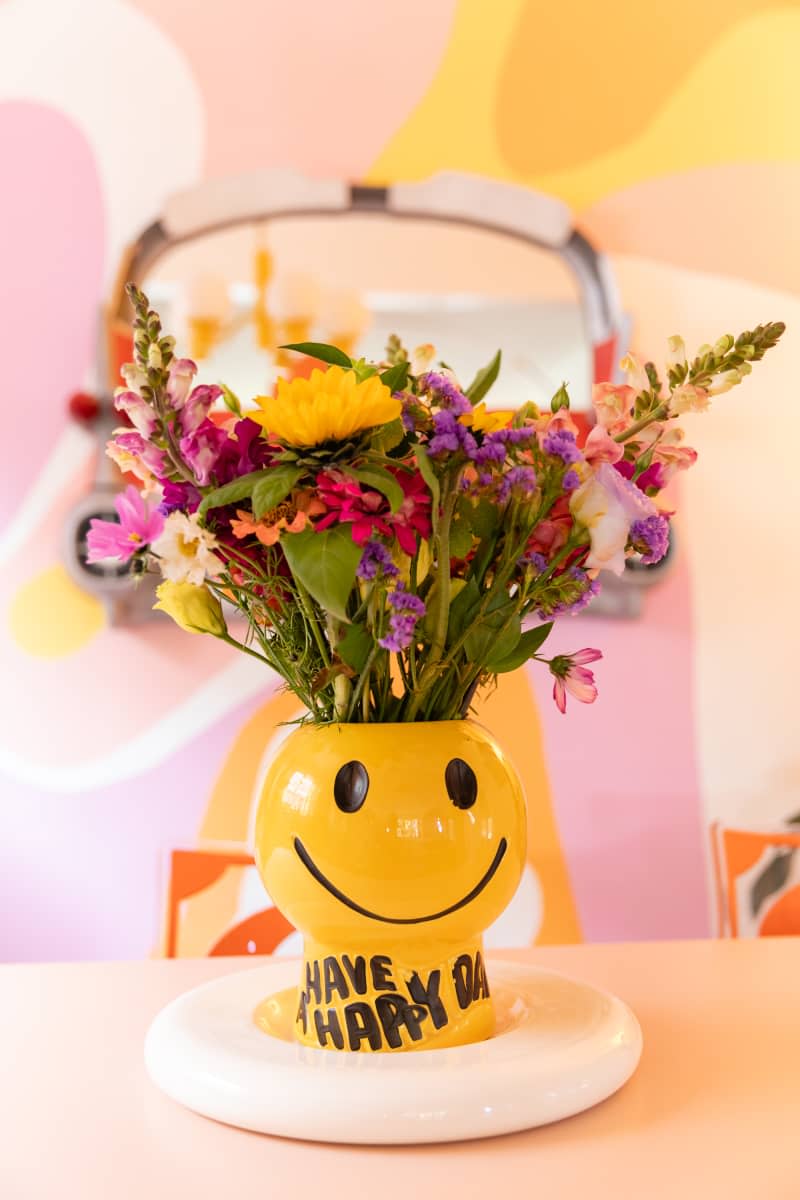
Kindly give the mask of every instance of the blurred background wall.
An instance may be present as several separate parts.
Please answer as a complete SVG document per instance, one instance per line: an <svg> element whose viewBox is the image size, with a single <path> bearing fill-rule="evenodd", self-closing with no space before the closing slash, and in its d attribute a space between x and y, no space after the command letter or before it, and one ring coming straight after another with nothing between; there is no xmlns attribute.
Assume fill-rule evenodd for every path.
<svg viewBox="0 0 800 1200"><path fill-rule="evenodd" d="M681 485L677 564L634 623L590 617L560 623L555 648L602 647L599 702L559 716L544 678L519 672L490 699L483 715L520 763L531 800L530 868L514 914L495 940L546 941L702 936L712 928L706 845L710 819L773 822L800 807L794 680L800 666L791 553L798 503L792 436L797 394L791 367L800 288L800 73L800 3L759 0L675 0L667 8L624 0L503 0L490 6L479 0L225 0L0 0L0 355L3 401L0 483L0 959L136 957L160 952L171 852L244 844L266 751L294 707L258 669L158 621L141 628L110 628L101 605L71 582L62 565L63 517L89 486L96 442L67 416L66 397L91 379L98 309L109 292L126 244L157 216L168 196L203 179L270 166L375 182L421 179L442 168L480 173L554 194L572 205L577 223L613 260L638 351L660 358L668 335L680 330L691 345L774 318L789 322L787 341L740 391L722 397L687 429L701 461ZM260 886L247 867L208 878L213 885L186 907L182 952L204 953L221 931L265 905Z"/></svg>

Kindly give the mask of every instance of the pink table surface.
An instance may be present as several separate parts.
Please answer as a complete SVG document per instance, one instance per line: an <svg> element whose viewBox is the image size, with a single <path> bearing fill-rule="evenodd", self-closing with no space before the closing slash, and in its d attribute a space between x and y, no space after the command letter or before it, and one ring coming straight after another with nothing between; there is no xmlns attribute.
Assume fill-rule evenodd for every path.
<svg viewBox="0 0 800 1200"><path fill-rule="evenodd" d="M734 1198L796 1200L800 1197L800 939L745 942L691 942L551 948L510 954L614 990L631 1004L642 1023L645 1048L638 1072L621 1092L593 1110L549 1127L490 1140L427 1147L353 1148L276 1139L231 1129L190 1113L158 1093L145 1075L141 1047L148 1023L160 1008L181 991L226 972L253 966L253 959L0 967L0 1196L5 1200L105 1200L242 1197L389 1198L534 1196L538 1198L613 1197L629 1200Z"/></svg>

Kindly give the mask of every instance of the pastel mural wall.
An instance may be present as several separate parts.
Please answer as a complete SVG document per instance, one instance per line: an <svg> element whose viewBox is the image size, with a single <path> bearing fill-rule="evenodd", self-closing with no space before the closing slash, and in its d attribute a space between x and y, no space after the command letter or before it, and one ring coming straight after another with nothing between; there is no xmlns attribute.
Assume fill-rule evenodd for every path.
<svg viewBox="0 0 800 1200"><path fill-rule="evenodd" d="M207 178L273 165L376 182L419 179L443 168L476 172L557 194L574 208L578 225L612 256L638 349L655 356L678 328L690 343L766 319L786 319L788 339L741 393L723 397L689 431L702 461L683 487L676 568L648 597L638 623L584 617L557 628L556 649L603 646L598 704L560 716L544 680L518 672L489 699L483 715L521 766L531 803L530 865L509 922L495 930L495 942L699 936L711 930L706 844L709 819L771 821L795 809L800 776L792 704L800 650L794 630L794 582L782 562L797 500L790 435L795 403L791 372L800 305L800 241L792 218L800 195L800 132L797 127L800 2L675 0L668 11L624 1L543 0L340 0L336 3L230 0L224 7L179 0L0 0L0 164L9 185L0 189L0 361L5 379L4 462L0 478L0 959L136 957L161 952L176 848L194 852L197 881L203 851L239 855L228 872L209 872L196 891L172 889L181 953L201 953L267 904L243 851L267 754L294 709L258 669L165 624L111 628L100 605L72 582L62 566L62 525L94 472L95 441L66 415L66 396L91 380L97 317L127 243L158 215L168 195ZM291 949L291 935L276 926L271 944Z"/></svg>

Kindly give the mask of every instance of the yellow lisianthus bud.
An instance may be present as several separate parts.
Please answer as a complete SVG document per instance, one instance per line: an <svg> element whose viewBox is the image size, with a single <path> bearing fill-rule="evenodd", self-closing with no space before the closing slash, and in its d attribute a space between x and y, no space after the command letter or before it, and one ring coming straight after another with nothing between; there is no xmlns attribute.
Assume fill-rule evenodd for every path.
<svg viewBox="0 0 800 1200"><path fill-rule="evenodd" d="M191 633L209 633L218 637L225 636L227 629L220 602L205 585L197 585L186 582L173 582L168 580L161 583L157 590L158 601L153 607L166 613L184 630Z"/></svg>

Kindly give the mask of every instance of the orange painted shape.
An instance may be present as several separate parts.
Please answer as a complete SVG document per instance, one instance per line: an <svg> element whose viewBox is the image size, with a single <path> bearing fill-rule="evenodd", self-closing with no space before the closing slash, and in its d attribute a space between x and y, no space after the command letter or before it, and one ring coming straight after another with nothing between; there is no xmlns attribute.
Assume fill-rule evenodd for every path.
<svg viewBox="0 0 800 1200"><path fill-rule="evenodd" d="M725 829L723 833L723 848L727 894L728 916L732 937L739 937L739 925L735 879L756 864L766 849L774 847L784 846L800 849L800 833L765 832Z"/></svg>
<svg viewBox="0 0 800 1200"><path fill-rule="evenodd" d="M527 797L528 859L538 876L544 900L542 923L536 940L537 944L563 944L583 941L580 923L554 813L550 786L547 774L541 727L533 691L526 671L522 669L502 677L496 690L490 693L477 708L477 719L492 732L517 769Z"/></svg>
<svg viewBox="0 0 800 1200"><path fill-rule="evenodd" d="M294 927L275 907L255 913L226 932L209 951L210 956L233 956L249 954L263 955L272 953L284 938L293 931Z"/></svg>

